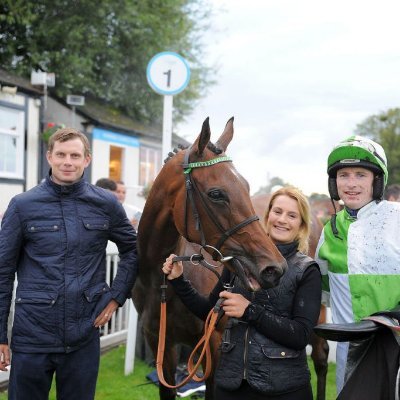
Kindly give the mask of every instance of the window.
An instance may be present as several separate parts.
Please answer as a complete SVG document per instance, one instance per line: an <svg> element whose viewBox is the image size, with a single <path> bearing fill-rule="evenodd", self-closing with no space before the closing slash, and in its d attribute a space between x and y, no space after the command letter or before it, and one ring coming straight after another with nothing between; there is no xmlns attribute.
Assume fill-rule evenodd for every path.
<svg viewBox="0 0 400 400"><path fill-rule="evenodd" d="M140 173L139 182L140 186L146 186L152 183L156 177L161 168L161 150L143 146L140 146Z"/></svg>
<svg viewBox="0 0 400 400"><path fill-rule="evenodd" d="M7 178L16 178L23 179L24 152L24 111L0 106L0 177Z"/></svg>

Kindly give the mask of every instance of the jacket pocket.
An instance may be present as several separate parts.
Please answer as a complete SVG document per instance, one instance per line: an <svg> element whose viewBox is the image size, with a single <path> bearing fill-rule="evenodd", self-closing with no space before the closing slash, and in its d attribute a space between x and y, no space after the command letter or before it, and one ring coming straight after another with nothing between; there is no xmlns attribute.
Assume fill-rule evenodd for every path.
<svg viewBox="0 0 400 400"><path fill-rule="evenodd" d="M300 355L302 351L292 349L284 347L270 347L262 345L261 347L262 349L263 354L267 357L271 359L285 359L296 358Z"/></svg>
<svg viewBox="0 0 400 400"><path fill-rule="evenodd" d="M58 296L57 293L46 292L38 291L22 290L17 293L15 301L15 315L14 319L12 339L15 344L33 345L44 348L56 345L60 343L59 324L56 304Z"/></svg>
<svg viewBox="0 0 400 400"><path fill-rule="evenodd" d="M104 250L106 246L108 238L109 225L109 221L104 218L97 218L94 217L90 218L82 218L81 238L80 239L81 246L81 253L92 253Z"/></svg>
<svg viewBox="0 0 400 400"><path fill-rule="evenodd" d="M277 394L292 391L305 385L310 380L305 354L305 350L294 350L281 345L275 345L272 343L260 345L252 343L249 347L249 358L247 379L251 386L262 392L270 394Z"/></svg>
<svg viewBox="0 0 400 400"><path fill-rule="evenodd" d="M26 246L28 253L31 248L36 254L43 255L52 255L60 253L62 251L61 244L61 220L54 220L52 221L28 221L25 227Z"/></svg>
<svg viewBox="0 0 400 400"><path fill-rule="evenodd" d="M84 290L83 295L84 296L83 315L93 321L109 302L111 299L111 290L107 283L103 282L95 285Z"/></svg>

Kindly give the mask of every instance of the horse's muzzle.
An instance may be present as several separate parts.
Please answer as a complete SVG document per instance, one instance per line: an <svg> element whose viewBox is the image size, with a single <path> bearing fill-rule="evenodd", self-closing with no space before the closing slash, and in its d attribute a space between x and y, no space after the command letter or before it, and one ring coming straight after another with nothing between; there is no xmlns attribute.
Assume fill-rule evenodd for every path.
<svg viewBox="0 0 400 400"><path fill-rule="evenodd" d="M260 285L263 289L267 289L272 288L278 285L281 278L285 272L287 268L287 264L285 263L284 265L278 266L274 265L265 267L260 273Z"/></svg>

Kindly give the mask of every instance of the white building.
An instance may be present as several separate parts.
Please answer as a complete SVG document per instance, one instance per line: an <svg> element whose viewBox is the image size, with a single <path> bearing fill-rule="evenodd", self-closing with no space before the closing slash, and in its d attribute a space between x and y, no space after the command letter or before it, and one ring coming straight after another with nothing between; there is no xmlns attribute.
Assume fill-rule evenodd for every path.
<svg viewBox="0 0 400 400"><path fill-rule="evenodd" d="M35 88L27 81L11 75L0 69L0 188L1 192L0 201L0 214L4 212L11 198L15 195L31 188L37 184L39 179L39 168L38 163L40 151L40 118L42 91Z"/></svg>

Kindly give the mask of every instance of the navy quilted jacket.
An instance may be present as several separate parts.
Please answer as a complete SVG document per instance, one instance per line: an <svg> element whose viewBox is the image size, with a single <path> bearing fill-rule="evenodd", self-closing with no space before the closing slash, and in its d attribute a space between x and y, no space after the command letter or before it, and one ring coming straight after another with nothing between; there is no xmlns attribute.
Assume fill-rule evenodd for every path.
<svg viewBox="0 0 400 400"><path fill-rule="evenodd" d="M0 343L7 344L7 324L14 280L16 271L18 283L16 292L15 311L11 346L13 350L24 352L70 352L84 345L99 332L93 325L95 318L110 300L114 299L121 305L125 302L135 281L137 268L136 257L136 233L127 218L124 210L113 194L88 183L83 179L70 186L59 186L48 177L45 181L34 188L13 198L3 218L0 233ZM105 282L106 262L106 246L109 239L118 245L120 260L118 270L110 288Z"/></svg>

